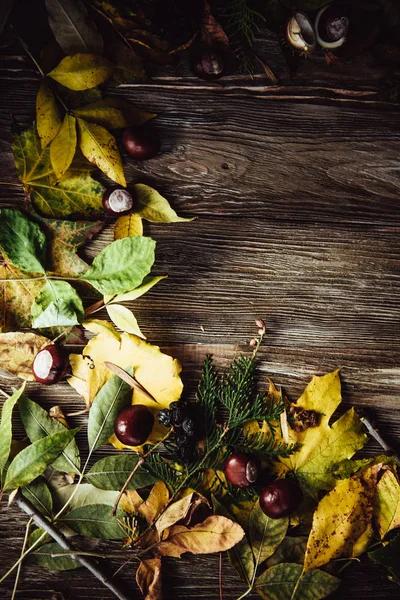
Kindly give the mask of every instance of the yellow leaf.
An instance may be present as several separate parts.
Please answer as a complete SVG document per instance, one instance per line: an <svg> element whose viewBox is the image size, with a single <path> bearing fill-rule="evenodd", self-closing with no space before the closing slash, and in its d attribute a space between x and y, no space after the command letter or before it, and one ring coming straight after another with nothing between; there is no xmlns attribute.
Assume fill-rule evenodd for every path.
<svg viewBox="0 0 400 600"><path fill-rule="evenodd" d="M122 305L116 304L111 304L105 307L109 316L116 326L121 330L128 333L134 334L144 339L147 339L141 331L135 316L130 309Z"/></svg>
<svg viewBox="0 0 400 600"><path fill-rule="evenodd" d="M0 333L0 345L1 367L10 373L19 377L27 381L35 381L32 371L32 367L34 359L38 351L44 346L50 343L48 339L42 336L32 333L14 332Z"/></svg>
<svg viewBox="0 0 400 600"><path fill-rule="evenodd" d="M362 482L357 476L340 481L320 502L314 514L313 523L307 545L304 567L306 571L319 567L340 556L351 554L353 545L365 531L369 523L371 506L369 494Z"/></svg>
<svg viewBox="0 0 400 600"><path fill-rule="evenodd" d="M214 515L209 517L203 522L190 528L180 525L173 526L170 530L166 539L157 545L156 552L163 556L181 557L182 553L189 552L196 554L206 554L228 550L238 543L244 537L244 531L240 525L225 517Z"/></svg>
<svg viewBox="0 0 400 600"><path fill-rule="evenodd" d="M318 426L309 428L301 432L289 431L290 442L302 444L300 449L292 454L287 458L281 458L280 476L284 476L286 472L293 470L304 491L316 499L320 489L330 489L335 483L335 478L332 472L333 466L348 458L352 457L356 451L363 447L368 437L362 432L362 423L352 408L330 426L329 421L332 415L341 402L341 388L338 370L320 377L314 376L307 388L295 405L299 408L315 411L321 415Z"/></svg>
<svg viewBox="0 0 400 600"><path fill-rule="evenodd" d="M393 529L400 527L400 484L395 474L390 470L386 470L377 485L377 503L374 516L381 540Z"/></svg>
<svg viewBox="0 0 400 600"><path fill-rule="evenodd" d="M116 331L112 324L107 321L98 319L92 319L91 320L87 320L82 323L85 328L96 335L102 333L106 335L110 335L120 342L121 339L120 334Z"/></svg>
<svg viewBox="0 0 400 600"><path fill-rule="evenodd" d="M126 182L120 155L115 138L103 127L78 119L79 134L79 143L83 154L89 162L95 165L114 181L125 187Z"/></svg>
<svg viewBox="0 0 400 600"><path fill-rule="evenodd" d="M36 100L36 120L38 133L41 141L42 148L45 148L56 136L61 126L62 118L58 105L53 93L47 83L43 82L39 89Z"/></svg>
<svg viewBox="0 0 400 600"><path fill-rule="evenodd" d="M156 116L157 114L149 113L135 106L125 99L120 97L105 97L105 98L84 106L74 109L74 114L79 117L83 118L88 121L97 123L107 128L116 129L140 125L148 121Z"/></svg>
<svg viewBox="0 0 400 600"><path fill-rule="evenodd" d="M172 208L167 200L153 188L144 184L135 184L133 187L140 209L138 213L141 217L151 222L161 222L165 223L180 222L189 222L194 220L194 218L187 218L179 217L175 211Z"/></svg>
<svg viewBox="0 0 400 600"><path fill-rule="evenodd" d="M75 154L77 144L76 119L71 115L67 113L59 131L55 138L52 141L50 147L50 158L55 174L59 180L64 175L70 166Z"/></svg>
<svg viewBox="0 0 400 600"><path fill-rule="evenodd" d="M118 218L115 224L114 233L114 239L121 239L126 237L135 236L139 236L143 235L143 226L142 219L139 214L133 213L135 214L124 215Z"/></svg>
<svg viewBox="0 0 400 600"><path fill-rule="evenodd" d="M185 518L189 512L195 496L195 493L192 493L173 503L169 506L167 508L156 522L155 526L159 534L160 534L166 529L176 524L180 520Z"/></svg>
<svg viewBox="0 0 400 600"><path fill-rule="evenodd" d="M141 560L136 573L136 581L141 591L144 596L144 600L162 600L162 567L160 558L150 558L152 559Z"/></svg>
<svg viewBox="0 0 400 600"><path fill-rule="evenodd" d="M92 331L101 329L101 332L91 339L83 350L82 355L70 355L72 374L69 382L83 397L88 408L102 386L114 375L105 365L107 361L116 364L124 369L132 368L136 379L157 401L157 403L149 399L138 390L132 391L132 404L138 403L147 405L155 417L155 423L152 431L146 443L155 443L165 436L166 429L158 423L156 416L160 409L168 407L171 402L179 399L182 393L183 385L180 377L181 365L177 360L161 352L159 347L151 345L133 334L123 333L119 335L109 323L107 327L100 328L97 322L92 321L88 323ZM125 448L114 436L110 440L116 448ZM135 447L135 451L141 451L141 447Z"/></svg>
<svg viewBox="0 0 400 600"><path fill-rule="evenodd" d="M169 490L164 482L160 481L154 485L147 499L139 507L139 512L146 520L148 524L152 524L162 510L167 504L169 500Z"/></svg>
<svg viewBox="0 0 400 600"><path fill-rule="evenodd" d="M72 90L77 91L85 90L93 88L107 80L113 73L114 67L112 63L107 59L101 56L87 53L79 53L66 57L47 75L62 85Z"/></svg>
<svg viewBox="0 0 400 600"><path fill-rule="evenodd" d="M119 503L119 507L125 512L133 514L137 514L139 506L143 503L143 500L136 490L127 490L123 495Z"/></svg>

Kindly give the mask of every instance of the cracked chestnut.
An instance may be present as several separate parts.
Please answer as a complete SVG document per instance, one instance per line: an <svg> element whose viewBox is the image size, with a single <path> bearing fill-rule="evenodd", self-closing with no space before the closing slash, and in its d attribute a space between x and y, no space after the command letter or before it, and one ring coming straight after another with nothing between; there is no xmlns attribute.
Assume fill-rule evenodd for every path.
<svg viewBox="0 0 400 600"><path fill-rule="evenodd" d="M33 375L36 381L46 385L51 385L56 383L61 380L61 379L66 372L68 367L68 355L62 347L54 344L50 344L41 349L36 355L33 363L32 370Z"/></svg>
<svg viewBox="0 0 400 600"><path fill-rule="evenodd" d="M233 485L241 488L245 488L255 483L257 479L258 473L257 466L253 458L250 457L243 453L234 453L225 461L225 474L229 482Z"/></svg>
<svg viewBox="0 0 400 600"><path fill-rule="evenodd" d="M154 418L151 412L147 406L140 404L136 404L123 409L118 415L115 421L114 426L115 435L121 443L130 446L138 446L144 444L148 438L152 430L154 422Z"/></svg>
<svg viewBox="0 0 400 600"><path fill-rule="evenodd" d="M200 78L207 80L213 80L218 79L223 76L225 68L225 61L221 53L217 50L213 48L197 48L192 54L190 63L193 74Z"/></svg>
<svg viewBox="0 0 400 600"><path fill-rule="evenodd" d="M300 487L294 479L279 479L267 487L261 492L259 500L260 508L268 517L276 519L288 516L290 514L297 509L303 499L303 495Z"/></svg>
<svg viewBox="0 0 400 600"><path fill-rule="evenodd" d="M151 159L160 151L161 143L159 136L155 131L147 126L139 126L135 127L131 127L124 130L122 137L122 142L125 149L130 156L139 161Z"/></svg>
<svg viewBox="0 0 400 600"><path fill-rule="evenodd" d="M134 203L132 195L127 189L121 186L114 186L107 189L104 193L102 199L103 209L109 214L113 216L118 216L125 215L131 212Z"/></svg>

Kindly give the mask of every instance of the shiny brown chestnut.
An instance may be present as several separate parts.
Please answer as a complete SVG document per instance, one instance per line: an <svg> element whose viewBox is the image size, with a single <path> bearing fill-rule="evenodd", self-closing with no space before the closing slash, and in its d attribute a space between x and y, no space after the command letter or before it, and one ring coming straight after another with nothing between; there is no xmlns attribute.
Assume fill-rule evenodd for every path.
<svg viewBox="0 0 400 600"><path fill-rule="evenodd" d="M154 422L154 418L151 412L147 406L140 404L136 404L123 409L118 415L115 421L114 428L115 434L119 441L124 444L130 446L139 446L146 442L152 430Z"/></svg>
<svg viewBox="0 0 400 600"><path fill-rule="evenodd" d="M114 186L107 189L104 193L102 199L103 209L109 214L113 216L119 216L127 214L132 211L134 201L132 193L122 186Z"/></svg>
<svg viewBox="0 0 400 600"><path fill-rule="evenodd" d="M255 483L258 475L258 469L255 460L243 453L234 453L225 461L225 474L228 480L231 484L241 488L245 488Z"/></svg>
<svg viewBox="0 0 400 600"><path fill-rule="evenodd" d="M193 74L200 78L207 80L213 80L218 79L223 76L225 69L225 61L221 53L217 50L213 48L209 48L197 48L192 53L190 63Z"/></svg>
<svg viewBox="0 0 400 600"><path fill-rule="evenodd" d="M160 150L161 146L161 142L159 137L155 130L152 129L147 126L139 126L135 127L132 127L125 129L122 135L122 142L125 149L129 155L139 161L153 158Z"/></svg>
<svg viewBox="0 0 400 600"><path fill-rule="evenodd" d="M303 499L303 495L300 487L294 479L279 479L264 489L260 495L259 502L261 510L270 518L276 519L288 516L291 513L299 506Z"/></svg>
<svg viewBox="0 0 400 600"><path fill-rule="evenodd" d="M57 383L63 376L66 372L68 367L68 355L62 347L54 344L50 344L41 349L36 355L33 363L32 370L33 375L38 382L47 385L51 385Z"/></svg>

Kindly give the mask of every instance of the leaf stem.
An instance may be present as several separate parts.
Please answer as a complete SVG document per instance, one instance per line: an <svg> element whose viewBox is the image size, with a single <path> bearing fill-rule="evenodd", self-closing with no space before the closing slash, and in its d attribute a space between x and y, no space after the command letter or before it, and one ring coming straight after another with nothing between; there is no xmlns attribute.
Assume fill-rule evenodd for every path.
<svg viewBox="0 0 400 600"><path fill-rule="evenodd" d="M11 31L14 36L18 41L32 61L34 63L40 74L44 79L45 75L45 74L40 65L32 54L24 40L17 34L13 26L10 26Z"/></svg>
<svg viewBox="0 0 400 600"><path fill-rule="evenodd" d="M17 570L16 577L13 590L11 600L14 600L17 590L19 580L22 566L22 562L19 562ZM21 552L21 557L25 552L26 547L28 540L29 534L29 530L32 523L32 517L28 522L26 527L24 539Z"/></svg>

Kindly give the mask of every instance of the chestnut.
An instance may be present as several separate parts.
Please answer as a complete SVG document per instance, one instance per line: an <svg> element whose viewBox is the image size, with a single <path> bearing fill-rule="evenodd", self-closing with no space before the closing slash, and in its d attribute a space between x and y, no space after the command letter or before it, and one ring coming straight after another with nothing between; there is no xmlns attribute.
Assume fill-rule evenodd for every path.
<svg viewBox="0 0 400 600"><path fill-rule="evenodd" d="M213 80L218 79L223 76L225 68L225 61L221 53L217 50L213 48L198 48L193 51L190 62L193 74L200 78L207 80Z"/></svg>
<svg viewBox="0 0 400 600"><path fill-rule="evenodd" d="M350 21L347 8L345 4L339 2L331 5L324 6L318 13L315 22L315 29L317 41L321 47L329 50L339 48L345 43L349 29Z"/></svg>
<svg viewBox="0 0 400 600"><path fill-rule="evenodd" d="M57 383L63 376L66 372L68 367L68 355L62 347L54 344L50 344L41 349L36 355L32 367L32 372L35 379L39 382L46 385L51 385Z"/></svg>
<svg viewBox="0 0 400 600"><path fill-rule="evenodd" d="M147 160L154 157L159 151L161 146L161 142L158 134L147 126L138 126L136 127L130 127L124 130L122 137L122 142L124 147L128 154L137 160Z"/></svg>
<svg viewBox="0 0 400 600"><path fill-rule="evenodd" d="M114 426L115 435L121 443L130 446L139 446L146 442L152 430L154 422L154 418L151 412L147 406L140 404L135 404L124 409L119 413L115 421Z"/></svg>
<svg viewBox="0 0 400 600"><path fill-rule="evenodd" d="M109 214L113 216L119 216L127 214L132 210L134 202L132 195L127 189L121 186L114 186L107 189L104 193L102 199L103 209Z"/></svg>
<svg viewBox="0 0 400 600"><path fill-rule="evenodd" d="M255 483L258 475L258 469L255 460L243 453L234 453L225 461L225 474L228 480L231 484L241 488L245 488Z"/></svg>
<svg viewBox="0 0 400 600"><path fill-rule="evenodd" d="M269 517L275 519L288 516L291 513L299 506L303 499L303 495L301 489L295 480L287 478L289 479L281 479L277 480L262 491L260 495L259 502L261 510Z"/></svg>

